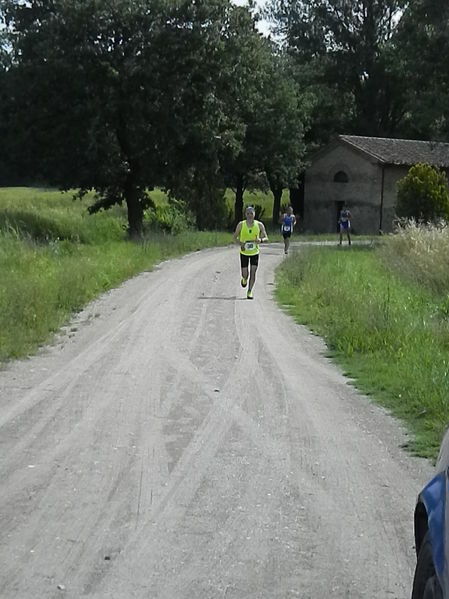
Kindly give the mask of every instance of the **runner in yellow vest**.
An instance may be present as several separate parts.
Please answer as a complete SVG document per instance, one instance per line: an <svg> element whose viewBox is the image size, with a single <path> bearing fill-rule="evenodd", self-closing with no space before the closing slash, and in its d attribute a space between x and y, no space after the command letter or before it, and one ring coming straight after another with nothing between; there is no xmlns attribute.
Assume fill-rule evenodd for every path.
<svg viewBox="0 0 449 599"><path fill-rule="evenodd" d="M253 299L253 295L252 291L255 281L259 258L259 244L268 241L266 230L262 222L255 220L255 210L252 206L248 206L245 212L246 219L238 223L234 235L235 241L240 245L241 281L241 286L246 287L248 283L247 299ZM249 283L248 280L248 273L249 275Z"/></svg>

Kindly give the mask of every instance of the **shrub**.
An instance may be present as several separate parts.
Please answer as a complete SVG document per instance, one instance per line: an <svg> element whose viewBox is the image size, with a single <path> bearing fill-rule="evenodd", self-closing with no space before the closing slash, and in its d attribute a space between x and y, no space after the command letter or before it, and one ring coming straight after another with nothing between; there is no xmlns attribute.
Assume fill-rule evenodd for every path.
<svg viewBox="0 0 449 599"><path fill-rule="evenodd" d="M446 177L444 173L438 169L424 163L420 163L411 167L408 173L403 179L398 182L397 189L397 215L400 217L413 218L420 221L429 222L437 220L442 218L447 219L449 216L449 196Z"/></svg>
<svg viewBox="0 0 449 599"><path fill-rule="evenodd" d="M168 204L155 206L146 211L145 222L154 228L155 227L160 229L166 233L176 235L180 233L194 228L194 218L190 212L186 207L185 203L181 201L172 199Z"/></svg>

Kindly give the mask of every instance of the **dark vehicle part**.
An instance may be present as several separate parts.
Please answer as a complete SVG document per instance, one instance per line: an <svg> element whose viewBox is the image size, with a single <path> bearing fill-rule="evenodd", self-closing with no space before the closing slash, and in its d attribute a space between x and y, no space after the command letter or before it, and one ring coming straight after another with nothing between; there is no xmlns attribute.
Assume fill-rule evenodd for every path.
<svg viewBox="0 0 449 599"><path fill-rule="evenodd" d="M412 596L411 599L443 599L442 591L436 575L432 554L432 548L430 540L429 531L425 535L418 554L417 562L413 584Z"/></svg>

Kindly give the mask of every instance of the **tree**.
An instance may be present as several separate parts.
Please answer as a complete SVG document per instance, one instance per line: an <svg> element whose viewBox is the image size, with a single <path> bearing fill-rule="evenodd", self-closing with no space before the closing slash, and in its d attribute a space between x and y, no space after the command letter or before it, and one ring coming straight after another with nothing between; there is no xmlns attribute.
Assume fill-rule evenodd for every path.
<svg viewBox="0 0 449 599"><path fill-rule="evenodd" d="M277 32L283 36L286 46L298 64L298 79L304 87L315 94L317 100L312 118L313 123L309 138L320 146L334 131L371 135L393 135L398 131L403 117L404 86L401 72L395 62L393 39L402 8L406 5L406 0L350 0L271 0L271 16L277 24Z"/></svg>
<svg viewBox="0 0 449 599"><path fill-rule="evenodd" d="M400 217L407 217L428 222L442 218L447 219L449 216L449 196L447 179L445 173L427 164L417 164L410 168L406 176L398 182L397 203L397 215Z"/></svg>
<svg viewBox="0 0 449 599"><path fill-rule="evenodd" d="M310 106L307 96L303 96L298 86L291 75L291 65L285 52L272 55L271 66L265 86L263 99L258 112L259 133L264 171L274 198L273 209L273 225L278 224L282 193L284 188L294 185L304 167L303 161L305 150L304 134L308 124Z"/></svg>
<svg viewBox="0 0 449 599"><path fill-rule="evenodd" d="M233 66L234 74L226 80L224 89L227 105L227 111L231 116L233 129L238 132L233 143L229 143L228 134L224 131L222 150L220 154L220 164L225 184L235 190L234 224L241 220L243 211L243 193L253 180L260 185L260 176L263 171L263 162L261 154L261 140L257 133L257 124L270 62L272 49L271 44L256 29L256 23L247 10L239 6L233 14L226 45L228 59Z"/></svg>
<svg viewBox="0 0 449 599"><path fill-rule="evenodd" d="M236 223L242 218L243 206L243 195L246 188L266 186L267 180L275 198L273 218L277 222L282 189L299 174L304 150L304 132L305 108L298 87L292 77L286 55L279 52L274 44L256 31L254 21L240 17L238 29L229 50L229 55L233 64L242 64L244 77L241 81L233 79L228 88L229 112L234 115L237 131L240 127L242 134L240 146L235 146L228 152L225 147L220 158L225 179L235 191L234 222Z"/></svg>
<svg viewBox="0 0 449 599"><path fill-rule="evenodd" d="M449 140L449 64L447 58L449 54L449 4L427 0L412 0L405 11L398 28L397 44L400 62L405 73L409 88L406 105L406 131L409 136L421 139Z"/></svg>
<svg viewBox="0 0 449 599"><path fill-rule="evenodd" d="M257 109L256 97L263 75L264 62L260 60L264 43L260 34L256 29L255 21L248 8L229 4L221 25L221 38L216 42L220 52L214 79L215 83L213 92L214 108L209 114L211 119L217 123L212 136L208 134L204 119L198 119L194 127L186 122L186 127L193 132L193 142L188 147L188 160L181 157L180 163L173 170L169 186L173 193L184 197L196 215L199 228L215 227L227 220L226 208L223 200L226 186L230 186L236 189L236 204L243 206L243 176L240 171L252 170L244 163L248 156L245 151L245 141L247 137L248 124ZM254 153L250 160L254 168L257 149L253 147ZM243 209L235 207L235 214Z"/></svg>
<svg viewBox="0 0 449 599"><path fill-rule="evenodd" d="M228 0L183 0L176 4L168 0L35 0L25 3L15 0L0 0L0 6L9 29L9 42L13 50L13 60L8 79L9 104L11 108L11 128L21 132L10 149L23 171L32 172L50 182L66 188L80 188L81 195L93 187L97 192L97 200L90 210L94 211L122 202L127 204L129 228L131 235L139 235L142 229L143 212L148 203L147 188L173 183L173 172L195 169L210 149L213 157L206 162L216 164L221 145L216 141L225 127L231 146L234 142L232 123L224 111L219 76L226 47L227 25L235 10Z"/></svg>
<svg viewBox="0 0 449 599"><path fill-rule="evenodd" d="M1 29L1 18L0 20L0 139L3 141L0 145L0 186L6 179L8 170L7 161L7 155L5 151L6 146L5 142L8 132L6 124L8 119L6 110L7 100L7 95L6 91L7 87L7 79L8 57L6 38L5 31Z"/></svg>

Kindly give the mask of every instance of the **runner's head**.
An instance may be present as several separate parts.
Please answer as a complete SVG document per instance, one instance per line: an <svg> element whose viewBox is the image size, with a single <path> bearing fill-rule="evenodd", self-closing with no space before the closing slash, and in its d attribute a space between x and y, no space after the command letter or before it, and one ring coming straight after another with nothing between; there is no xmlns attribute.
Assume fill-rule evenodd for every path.
<svg viewBox="0 0 449 599"><path fill-rule="evenodd" d="M253 206L247 206L245 212L246 218L250 220L254 219L255 217L255 210Z"/></svg>

